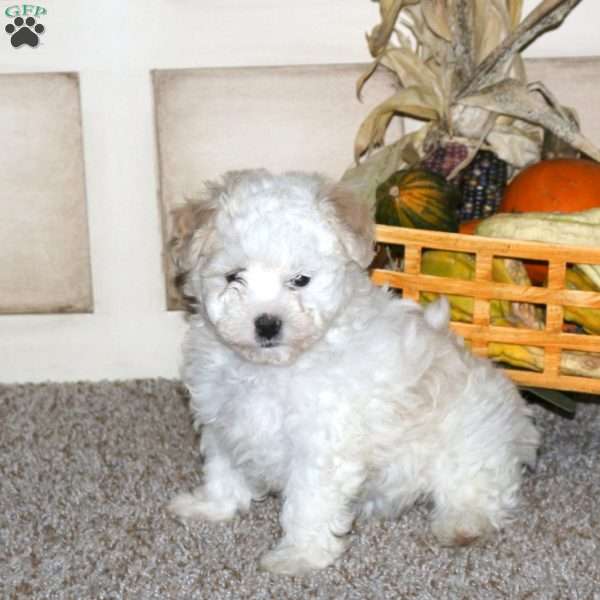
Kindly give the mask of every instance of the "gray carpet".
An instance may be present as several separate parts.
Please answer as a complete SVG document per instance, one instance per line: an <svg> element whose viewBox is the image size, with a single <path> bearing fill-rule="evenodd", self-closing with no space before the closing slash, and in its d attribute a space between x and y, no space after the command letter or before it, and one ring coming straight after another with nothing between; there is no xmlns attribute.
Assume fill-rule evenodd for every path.
<svg viewBox="0 0 600 600"><path fill-rule="evenodd" d="M483 545L457 550L438 547L427 528L425 507L410 510L399 521L364 524L353 534L351 547L338 565L311 576L292 578L274 577L256 570L256 557L270 546L278 534L275 498L256 506L250 515L225 524L196 524L186 527L168 517L163 506L175 493L190 489L198 482L196 445L181 387L172 381L158 380L120 383L0 386L0 598L131 599L284 599L288 598L357 599L411 598L436 599L600 599L600 405L579 403L576 419L569 420L536 406L536 417L545 437L538 470L527 477L524 492L526 503L513 525Z"/></svg>

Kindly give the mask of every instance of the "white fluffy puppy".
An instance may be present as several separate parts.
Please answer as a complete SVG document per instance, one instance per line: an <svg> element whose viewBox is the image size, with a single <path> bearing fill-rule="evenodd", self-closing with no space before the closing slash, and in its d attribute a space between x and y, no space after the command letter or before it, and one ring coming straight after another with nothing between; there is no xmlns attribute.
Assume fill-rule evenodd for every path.
<svg viewBox="0 0 600 600"><path fill-rule="evenodd" d="M261 558L261 567L274 572L293 574L330 565L344 551L354 520L360 516L393 517L420 498L433 501L433 532L443 544L465 544L501 526L517 503L523 464L533 465L539 440L527 408L514 385L488 361L473 357L447 328L448 306L444 301L424 311L414 302L404 301L373 285L365 269L372 258L372 227L367 210L343 189L326 184L321 177L297 173L274 176L263 170L228 173L222 183L208 184L204 198L179 210L175 216L176 232L172 246L181 273L185 273L184 291L195 305L185 346L184 379L190 393L195 425L202 428L201 449L205 459L203 484L196 492L175 497L169 509L183 519L229 520L269 493L280 493L283 499L281 514L282 540Z"/></svg>

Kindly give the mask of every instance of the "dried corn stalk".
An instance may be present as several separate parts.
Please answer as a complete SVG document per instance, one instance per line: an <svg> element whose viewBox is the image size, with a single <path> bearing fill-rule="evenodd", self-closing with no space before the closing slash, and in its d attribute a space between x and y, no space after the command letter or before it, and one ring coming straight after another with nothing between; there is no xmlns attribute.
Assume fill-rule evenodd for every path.
<svg viewBox="0 0 600 600"><path fill-rule="evenodd" d="M384 68L396 75L400 88L392 96L371 111L357 132L354 151L357 165L346 172L343 180L362 185L364 195L373 202L375 188L392 173L423 158L427 152L448 140L463 142L470 149L467 159L455 169L451 177L466 166L480 148L485 147L518 169L539 160L544 129L595 160L600 160L600 151L580 133L576 121L569 117L541 84L528 84L519 52L543 32L559 25L580 0L544 0L522 21L523 0L380 0L381 21L366 38L374 61L357 83L357 94L377 69ZM419 131L381 149L389 123L397 115L412 117L425 122Z"/></svg>

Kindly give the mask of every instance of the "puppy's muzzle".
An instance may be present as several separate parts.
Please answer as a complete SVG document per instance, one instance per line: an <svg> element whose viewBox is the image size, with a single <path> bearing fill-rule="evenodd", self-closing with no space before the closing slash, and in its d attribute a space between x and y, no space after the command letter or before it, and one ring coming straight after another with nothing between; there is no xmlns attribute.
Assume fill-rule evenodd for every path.
<svg viewBox="0 0 600 600"><path fill-rule="evenodd" d="M275 340L279 335L281 331L282 325L281 319L273 315L270 315L265 313L257 317L254 322L256 335L259 342L264 346L270 346L274 345Z"/></svg>

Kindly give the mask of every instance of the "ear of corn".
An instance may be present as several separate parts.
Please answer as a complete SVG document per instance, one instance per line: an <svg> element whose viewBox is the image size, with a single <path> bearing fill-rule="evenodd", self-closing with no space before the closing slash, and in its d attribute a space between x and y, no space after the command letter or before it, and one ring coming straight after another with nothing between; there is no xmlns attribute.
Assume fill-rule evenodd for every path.
<svg viewBox="0 0 600 600"><path fill-rule="evenodd" d="M564 317L565 321L574 323L578 325L588 334L600 334L600 309L595 309L584 307L564 306ZM578 266L566 270L566 285L567 289L573 289L589 291L600 291L600 289Z"/></svg>
<svg viewBox="0 0 600 600"><path fill-rule="evenodd" d="M466 144L455 141L439 145L432 149L421 163L422 166L447 178L468 158L469 152Z"/></svg>
<svg viewBox="0 0 600 600"><path fill-rule="evenodd" d="M488 346L488 357L493 361L510 365L514 367L537 371L543 371L544 363L544 354L543 349L537 347L508 344L497 342L490 342Z"/></svg>
<svg viewBox="0 0 600 600"><path fill-rule="evenodd" d="M475 264L473 256L464 253L432 250L422 253L421 268L424 274L467 280L472 280L475 272ZM461 322L472 322L474 302L473 298L457 295L447 295L450 304L451 314L451 320ZM421 292L421 302L427 304L437 299L440 295L430 292Z"/></svg>
<svg viewBox="0 0 600 600"><path fill-rule="evenodd" d="M561 360L561 372L568 375L583 376L596 378L600 378L600 353L593 353L573 351L567 351L562 353Z"/></svg>
<svg viewBox="0 0 600 600"><path fill-rule="evenodd" d="M462 194L459 211L460 222L488 217L496 212L501 202L508 179L508 164L491 151L481 150L475 156L472 162L460 173L459 184Z"/></svg>

